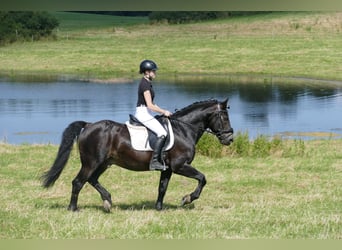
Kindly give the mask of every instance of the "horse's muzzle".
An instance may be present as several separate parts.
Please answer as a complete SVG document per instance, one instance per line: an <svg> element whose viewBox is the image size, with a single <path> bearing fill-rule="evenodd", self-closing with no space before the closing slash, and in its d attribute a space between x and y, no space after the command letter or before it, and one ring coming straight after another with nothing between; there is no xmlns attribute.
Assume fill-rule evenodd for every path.
<svg viewBox="0 0 342 250"><path fill-rule="evenodd" d="M225 145L229 145L233 142L234 138L233 136L233 132L231 131L232 132L222 133L218 138L221 144Z"/></svg>

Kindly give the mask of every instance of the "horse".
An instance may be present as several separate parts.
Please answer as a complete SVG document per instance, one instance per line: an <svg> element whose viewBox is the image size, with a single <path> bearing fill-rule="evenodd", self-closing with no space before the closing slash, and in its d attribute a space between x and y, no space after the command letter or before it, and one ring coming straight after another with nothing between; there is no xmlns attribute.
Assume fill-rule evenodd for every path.
<svg viewBox="0 0 342 250"><path fill-rule="evenodd" d="M136 171L149 171L149 163L153 152L133 150L127 125L109 120L102 120L93 123L89 123L84 121L75 121L69 124L62 134L61 142L54 162L50 169L41 176L43 187L47 188L52 186L59 177L67 162L75 141L78 140L78 145L81 163L81 168L79 172L72 182L72 189L70 203L67 210L78 211L77 203L79 194L86 181L97 190L102 198L104 210L109 213L112 206L111 194L99 183L98 179L106 170L109 166L113 164L126 169ZM230 123L228 112L228 98L221 102L213 99L204 101L196 102L182 109L177 111L169 117L174 133L174 144L172 148L164 153L165 155L164 160L168 168L160 173L160 178L158 190L158 196L155 205L155 210L162 210L164 197L171 177L173 173L197 180L198 184L195 190L191 193L184 196L181 201L181 206L189 204L200 197L203 188L206 184L206 176L191 165L195 155L195 146L205 131L215 134L222 145L230 145L233 141L233 129Z"/></svg>

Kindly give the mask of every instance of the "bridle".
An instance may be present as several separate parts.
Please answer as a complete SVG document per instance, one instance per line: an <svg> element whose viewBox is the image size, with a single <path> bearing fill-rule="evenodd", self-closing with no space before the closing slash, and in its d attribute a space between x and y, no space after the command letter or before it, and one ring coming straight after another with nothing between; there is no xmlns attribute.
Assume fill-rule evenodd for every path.
<svg viewBox="0 0 342 250"><path fill-rule="evenodd" d="M217 104L218 109L214 112L211 114L210 119L211 120L213 116L217 115L217 117L219 117L220 122L220 126L221 128L217 131L215 132L208 128L207 129L203 128L200 127L198 132L206 132L210 133L214 135L218 138L221 139L221 137L225 134L231 134L233 133L233 129L231 128L227 130L223 129L223 119L222 114L227 114L228 116L228 112L227 110L223 110L221 109L219 104ZM175 118L171 116L170 115L169 119L172 120L182 123L188 126L193 128L194 126L194 125ZM229 109L229 106L226 108Z"/></svg>
<svg viewBox="0 0 342 250"><path fill-rule="evenodd" d="M228 117L228 112L227 110L223 110L221 109L219 104L217 104L217 109L210 117L217 116L220 122L220 129L216 132L213 131L209 129L206 129L206 132L213 134L220 139L225 134L231 134L233 133L233 129L231 128L227 130L223 129L224 125L223 124L223 119L222 114L227 114ZM227 109L231 108L228 105ZM210 120L212 119L211 117Z"/></svg>

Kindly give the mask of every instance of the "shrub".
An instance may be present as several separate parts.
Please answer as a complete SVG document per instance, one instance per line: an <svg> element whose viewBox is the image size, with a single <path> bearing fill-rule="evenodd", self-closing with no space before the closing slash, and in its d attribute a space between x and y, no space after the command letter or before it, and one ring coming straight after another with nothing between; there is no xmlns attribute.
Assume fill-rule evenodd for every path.
<svg viewBox="0 0 342 250"><path fill-rule="evenodd" d="M45 12L19 11L13 11L9 12L0 12L0 44L9 43L20 40L37 40L43 37L51 36L52 32L59 24L58 20L56 18Z"/></svg>
<svg viewBox="0 0 342 250"><path fill-rule="evenodd" d="M257 14L271 13L268 11L157 11L149 13L149 20L152 22L165 22L172 24L177 24L195 22L224 18L229 17L259 15Z"/></svg>
<svg viewBox="0 0 342 250"><path fill-rule="evenodd" d="M183 23L196 22L200 21L209 20L226 17L230 15L231 13L232 12L212 11L163 11L159 12L151 12L149 16L150 21L153 22L161 22L165 21L171 24L179 24Z"/></svg>
<svg viewBox="0 0 342 250"><path fill-rule="evenodd" d="M265 157L270 155L271 144L267 138L265 137L267 136L260 135L254 140L252 150L252 155L256 157Z"/></svg>
<svg viewBox="0 0 342 250"><path fill-rule="evenodd" d="M197 144L196 148L198 153L206 156L214 158L221 157L222 155L222 149L223 147L215 136L211 134L205 133L201 138Z"/></svg>
<svg viewBox="0 0 342 250"><path fill-rule="evenodd" d="M287 141L277 137L270 139L264 135L260 135L252 141L249 138L248 133L237 133L234 137L234 142L229 146L224 146L220 143L216 137L210 134L204 134L197 144L196 148L198 153L209 157L216 158L224 156L247 157L263 158L271 155L281 157L300 157L305 156L305 144L303 140L299 140Z"/></svg>
<svg viewBox="0 0 342 250"><path fill-rule="evenodd" d="M239 156L248 156L249 154L250 149L251 145L250 144L249 137L248 133L237 133L236 137L235 135L234 137L234 141L232 145L231 146L231 151L235 154Z"/></svg>

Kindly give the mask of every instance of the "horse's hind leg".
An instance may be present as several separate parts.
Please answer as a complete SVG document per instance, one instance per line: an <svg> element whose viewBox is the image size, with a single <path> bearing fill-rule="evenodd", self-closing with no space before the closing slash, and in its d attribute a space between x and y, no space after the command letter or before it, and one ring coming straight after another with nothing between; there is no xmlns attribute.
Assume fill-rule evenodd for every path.
<svg viewBox="0 0 342 250"><path fill-rule="evenodd" d="M73 211L77 211L78 210L77 205L79 193L88 179L89 175L89 170L83 167L82 167L80 171L73 181L72 182L72 192L70 202L68 209L69 210Z"/></svg>
<svg viewBox="0 0 342 250"><path fill-rule="evenodd" d="M95 170L96 168L96 164L94 163L85 165L87 164L82 163L82 165L81 169L75 178L72 182L72 192L70 202L68 209L72 211L77 211L77 207L78 197L80 192L84 185L88 180Z"/></svg>
<svg viewBox="0 0 342 250"><path fill-rule="evenodd" d="M99 183L98 178L104 173L107 168L108 165L107 164L103 164L98 168L97 168L95 172L91 175L88 181L100 194L103 201L103 205L106 212L110 212L111 207L112 205L111 194Z"/></svg>

